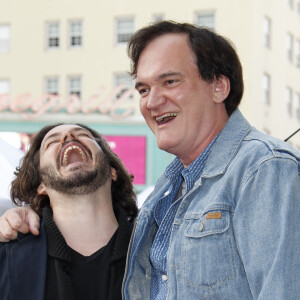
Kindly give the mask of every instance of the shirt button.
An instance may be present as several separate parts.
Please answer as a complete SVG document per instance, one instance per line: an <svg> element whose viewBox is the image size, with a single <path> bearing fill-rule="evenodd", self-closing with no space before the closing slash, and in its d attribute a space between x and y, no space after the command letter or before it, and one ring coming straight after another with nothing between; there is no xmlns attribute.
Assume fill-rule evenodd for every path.
<svg viewBox="0 0 300 300"><path fill-rule="evenodd" d="M162 279L163 281L167 281L168 278L167 275L162 275Z"/></svg>
<svg viewBox="0 0 300 300"><path fill-rule="evenodd" d="M166 191L164 194L164 196L168 196L170 193L170 191Z"/></svg>

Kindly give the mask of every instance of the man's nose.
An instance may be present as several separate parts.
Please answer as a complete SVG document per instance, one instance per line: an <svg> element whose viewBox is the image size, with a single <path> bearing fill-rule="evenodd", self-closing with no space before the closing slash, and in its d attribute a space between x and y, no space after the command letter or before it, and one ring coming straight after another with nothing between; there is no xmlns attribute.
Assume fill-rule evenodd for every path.
<svg viewBox="0 0 300 300"><path fill-rule="evenodd" d="M61 142L62 144L68 141L70 141L76 139L76 136L72 130L69 130L65 132L61 140Z"/></svg>
<svg viewBox="0 0 300 300"><path fill-rule="evenodd" d="M151 89L148 96L147 107L150 110L156 109L156 108L165 103L167 98L163 91L159 88L155 88L157 87Z"/></svg>

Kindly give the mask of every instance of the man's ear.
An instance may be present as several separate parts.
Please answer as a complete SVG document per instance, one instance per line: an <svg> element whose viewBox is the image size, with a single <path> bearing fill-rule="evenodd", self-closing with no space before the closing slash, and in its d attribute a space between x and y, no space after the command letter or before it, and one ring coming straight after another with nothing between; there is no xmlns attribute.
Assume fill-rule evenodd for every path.
<svg viewBox="0 0 300 300"><path fill-rule="evenodd" d="M222 75L219 78L214 80L213 85L214 91L213 89L214 98L214 102L217 103L221 103L228 97L230 90L230 82L228 78L226 76Z"/></svg>
<svg viewBox="0 0 300 300"><path fill-rule="evenodd" d="M46 188L44 184L42 183L38 186L37 191L37 193L40 195L47 195Z"/></svg>
<svg viewBox="0 0 300 300"><path fill-rule="evenodd" d="M117 171L113 168L111 168L111 176L113 181L116 181L117 179Z"/></svg>

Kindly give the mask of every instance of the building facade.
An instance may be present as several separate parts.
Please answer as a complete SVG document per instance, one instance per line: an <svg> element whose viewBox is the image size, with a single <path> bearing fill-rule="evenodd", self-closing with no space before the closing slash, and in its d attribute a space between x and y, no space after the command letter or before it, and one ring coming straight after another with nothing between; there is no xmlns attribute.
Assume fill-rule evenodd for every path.
<svg viewBox="0 0 300 300"><path fill-rule="evenodd" d="M142 186L152 184L165 166L172 159L157 151L154 139L140 115L138 105L138 96L133 89L134 84L128 73L129 61L126 52L127 42L133 32L149 23L165 19L192 23L206 26L229 38L234 44L240 57L244 70L245 94L240 108L248 120L257 128L281 139L285 139L300 126L300 0L212 0L162 1L112 0L108 1L84 0L73 1L67 0L0 0L0 131L33 132L45 124L58 121L84 122L107 135L145 136L147 141L146 152L147 169L152 169ZM288 141L300 150L300 132Z"/></svg>

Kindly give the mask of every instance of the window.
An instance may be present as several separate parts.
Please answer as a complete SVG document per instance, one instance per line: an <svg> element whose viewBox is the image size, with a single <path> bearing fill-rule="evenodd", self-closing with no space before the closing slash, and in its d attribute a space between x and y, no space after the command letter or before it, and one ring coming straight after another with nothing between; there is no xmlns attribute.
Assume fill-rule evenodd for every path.
<svg viewBox="0 0 300 300"><path fill-rule="evenodd" d="M263 74L262 82L263 96L263 100L266 105L270 105L271 104L270 87L270 75L269 75L266 73Z"/></svg>
<svg viewBox="0 0 300 300"><path fill-rule="evenodd" d="M124 89L123 87L116 96L116 99L120 98L129 88L133 88L133 83L132 79L130 75L126 73L120 73L114 75L114 86L117 87L121 85L124 85ZM133 94L129 94L131 95L127 98L131 100L133 99Z"/></svg>
<svg viewBox="0 0 300 300"><path fill-rule="evenodd" d="M198 26L202 26L207 27L210 29L214 30L215 28L215 13L213 12L200 12L202 13L197 13L196 18L195 24Z"/></svg>
<svg viewBox="0 0 300 300"><path fill-rule="evenodd" d="M49 49L55 49L59 48L60 44L60 26L58 22L51 22L46 24L46 48Z"/></svg>
<svg viewBox="0 0 300 300"><path fill-rule="evenodd" d="M0 25L0 53L8 53L10 49L10 26L8 25Z"/></svg>
<svg viewBox="0 0 300 300"><path fill-rule="evenodd" d="M286 111L288 116L291 117L292 115L292 89L289 87L287 87L286 90L285 101L286 99Z"/></svg>
<svg viewBox="0 0 300 300"><path fill-rule="evenodd" d="M286 43L286 47L287 57L288 61L292 63L293 61L293 36L289 33L287 34Z"/></svg>
<svg viewBox="0 0 300 300"><path fill-rule="evenodd" d="M297 40L296 43L295 56L296 54L296 60L295 64L296 62L296 67L300 68L300 40Z"/></svg>
<svg viewBox="0 0 300 300"><path fill-rule="evenodd" d="M56 77L49 77L45 79L45 92L46 94L57 95L59 94L59 79Z"/></svg>
<svg viewBox="0 0 300 300"><path fill-rule="evenodd" d="M300 122L300 93L298 93L296 94L295 105L295 115L298 121Z"/></svg>
<svg viewBox="0 0 300 300"><path fill-rule="evenodd" d="M77 48L82 46L82 22L80 21L70 21L69 24L69 46L72 48Z"/></svg>
<svg viewBox="0 0 300 300"><path fill-rule="evenodd" d="M118 44L123 43L127 43L129 40L134 31L134 22L133 18L121 18L116 20L116 39Z"/></svg>
<svg viewBox="0 0 300 300"><path fill-rule="evenodd" d="M164 19L164 14L160 13L162 14L154 14L153 17L153 22L157 22L165 20Z"/></svg>
<svg viewBox="0 0 300 300"><path fill-rule="evenodd" d="M300 122L300 93L298 93L296 94L295 103L295 115L298 121Z"/></svg>
<svg viewBox="0 0 300 300"><path fill-rule="evenodd" d="M6 79L2 80L0 78L0 95L5 94L9 94L10 92L10 81L8 80L4 80Z"/></svg>
<svg viewBox="0 0 300 300"><path fill-rule="evenodd" d="M69 96L73 95L77 95L80 100L82 92L81 89L81 77L79 76L72 76L68 78L68 94Z"/></svg>
<svg viewBox="0 0 300 300"><path fill-rule="evenodd" d="M267 17L265 17L263 21L263 43L265 47L270 48L271 46L271 20Z"/></svg>

